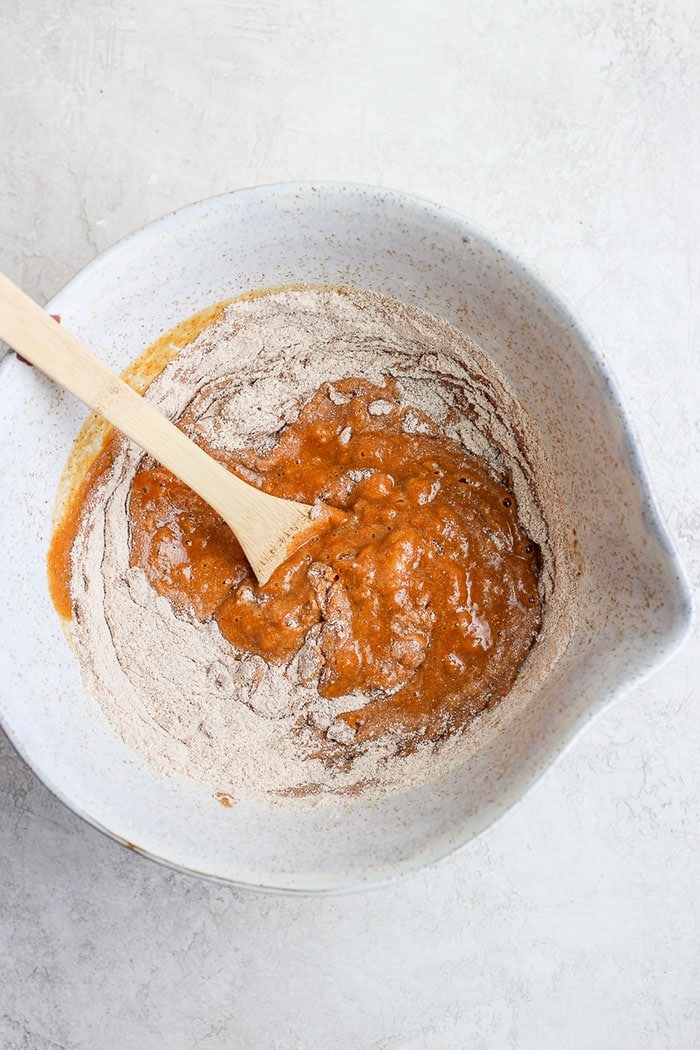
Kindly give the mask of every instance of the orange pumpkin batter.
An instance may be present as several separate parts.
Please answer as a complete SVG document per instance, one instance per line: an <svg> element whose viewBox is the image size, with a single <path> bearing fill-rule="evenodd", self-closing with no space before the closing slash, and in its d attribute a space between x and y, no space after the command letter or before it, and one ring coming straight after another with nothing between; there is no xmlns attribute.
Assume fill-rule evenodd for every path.
<svg viewBox="0 0 700 1050"><path fill-rule="evenodd" d="M264 587L257 586L236 539L212 509L162 467L148 464L133 480L129 505L132 541L131 564L143 568L152 586L179 611L203 621L214 616L223 635L237 648L258 654L270 663L290 661L298 652L301 669L326 697L348 696L348 711L341 717L356 732L355 742L376 738L387 730L436 739L502 698L510 689L539 629L541 612L537 588L538 549L520 527L514 496L458 444L444 437L429 418L401 405L395 383L388 379L382 387L361 379L347 379L322 386L266 455L248 451L225 457L208 449L247 480L276 495L308 503L317 499L348 512L342 524L309 542L280 567Z"/></svg>

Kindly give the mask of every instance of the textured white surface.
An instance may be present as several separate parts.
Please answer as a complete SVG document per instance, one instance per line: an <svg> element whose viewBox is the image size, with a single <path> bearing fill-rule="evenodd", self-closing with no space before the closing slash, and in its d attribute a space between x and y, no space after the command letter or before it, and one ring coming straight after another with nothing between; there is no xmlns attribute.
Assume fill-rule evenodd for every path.
<svg viewBox="0 0 700 1050"><path fill-rule="evenodd" d="M206 3L10 2L0 11L0 135L0 266L39 298L48 298L75 270L120 236L170 208L237 186L300 178L344 178L398 187L453 207L489 229L536 266L569 299L602 346L627 398L661 505L696 589L700 587L700 425L694 389L698 381L699 67L698 14L693 2L473 3ZM516 809L471 847L436 866L364 895L320 900L243 895L163 870L101 837L54 800L3 741L0 750L0 1045L11 1050L167 1050L235 1048L456 1050L463 1048L682 1050L700 1045L698 763L700 638L650 681L608 710Z"/></svg>

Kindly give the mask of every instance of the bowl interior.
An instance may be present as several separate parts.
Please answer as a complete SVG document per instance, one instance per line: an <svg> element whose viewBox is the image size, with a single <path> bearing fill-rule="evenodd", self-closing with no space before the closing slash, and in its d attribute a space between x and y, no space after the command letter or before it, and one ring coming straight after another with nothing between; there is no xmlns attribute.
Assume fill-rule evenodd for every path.
<svg viewBox="0 0 700 1050"><path fill-rule="evenodd" d="M190 780L160 777L117 739L94 701L84 695L76 661L65 641L47 593L45 564L56 486L74 437L87 413L82 406L11 355L2 363L2 471L15 497L1 503L7 578L0 600L5 639L1 659L3 725L21 753L52 790L92 823L147 854L188 870L243 884L293 890L323 890L362 885L439 856L467 840L505 811L556 757L581 725L612 697L650 672L681 644L689 624L688 588L650 497L636 448L612 383L589 340L565 307L508 254L457 216L411 198L367 187L324 185L270 187L224 195L169 215L119 243L84 270L48 306L110 366L120 371L163 332L208 304L255 289L305 282L352 286L391 296L444 317L476 341L493 357L540 431L554 467L569 520L575 525L583 568L576 633L568 649L536 699L469 761L437 782L377 801L354 799L328 809L296 811L245 801L228 810Z"/></svg>

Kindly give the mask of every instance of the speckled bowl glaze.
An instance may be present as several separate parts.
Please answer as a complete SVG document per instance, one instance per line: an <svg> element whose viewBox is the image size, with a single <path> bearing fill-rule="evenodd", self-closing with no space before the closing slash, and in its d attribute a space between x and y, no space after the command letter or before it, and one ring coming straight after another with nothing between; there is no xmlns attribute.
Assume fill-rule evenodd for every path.
<svg viewBox="0 0 700 1050"><path fill-rule="evenodd" d="M682 644L690 623L688 587L650 494L637 448L614 385L592 342L565 305L510 254L459 216L411 197L370 187L320 184L271 186L227 194L177 211L130 236L90 264L46 307L114 369L120 370L168 328L209 304L250 290L304 281L368 289L426 309L450 321L490 353L539 429L554 466L568 518L576 524L583 565L576 632L564 656L532 703L518 715L518 723L440 780L372 803L359 798L303 812L252 802L225 809L204 789L188 780L160 777L116 738L94 701L83 694L77 662L67 644L48 595L44 566L57 483L86 409L11 354L2 362L1 457L6 497L0 504L4 542L4 586L0 595L3 635L0 708L5 729L21 754L52 791L86 820L134 849L184 870L251 887L293 891L326 891L367 885L438 858L471 839L513 805L600 708L651 673Z"/></svg>

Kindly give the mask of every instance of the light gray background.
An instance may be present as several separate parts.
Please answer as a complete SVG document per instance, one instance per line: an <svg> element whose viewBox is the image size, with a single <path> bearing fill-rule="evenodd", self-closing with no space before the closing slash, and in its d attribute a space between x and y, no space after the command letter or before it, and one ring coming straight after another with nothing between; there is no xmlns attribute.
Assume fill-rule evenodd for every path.
<svg viewBox="0 0 700 1050"><path fill-rule="evenodd" d="M697 405L700 200L700 12L693 0L628 0L624 2L299 0L295 3L211 0L3 0L0 17L0 268L44 301L78 269L121 236L173 208L220 191L281 180L346 178L410 191L452 207L494 232L568 297L601 346L624 391L663 511L696 587L700 584L700 418ZM700 640L697 635L681 654L644 686L610 708L510 815L460 854L383 889L337 899L298 899L238 893L162 869L100 836L52 798L3 739L0 745L0 1046L9 1050L265 1050L524 1048L528 1050L682 1050L700 1046L698 773Z"/></svg>

